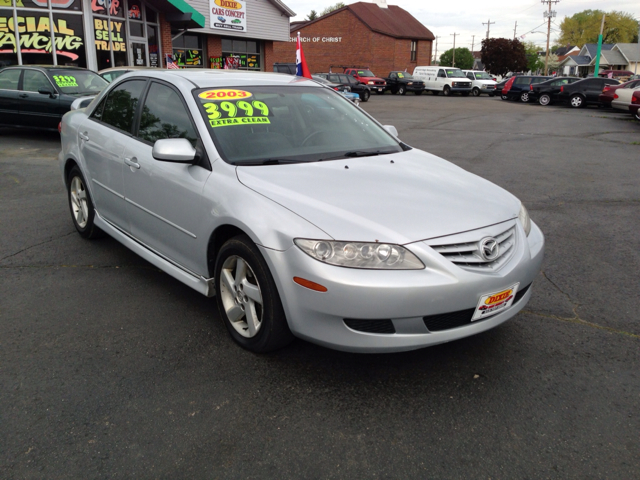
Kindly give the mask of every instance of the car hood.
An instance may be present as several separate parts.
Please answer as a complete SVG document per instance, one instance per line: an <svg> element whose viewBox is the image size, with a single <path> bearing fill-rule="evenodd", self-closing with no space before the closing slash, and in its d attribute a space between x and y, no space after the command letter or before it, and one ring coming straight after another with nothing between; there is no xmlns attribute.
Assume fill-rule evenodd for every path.
<svg viewBox="0 0 640 480"><path fill-rule="evenodd" d="M380 81L385 82L387 81L383 78L377 77L365 77L361 76L357 78L361 81Z"/></svg>
<svg viewBox="0 0 640 480"><path fill-rule="evenodd" d="M302 164L236 167L237 175L241 183L304 218L337 240L365 241L377 241L402 244L463 232L502 222L517 217L520 206L519 200L503 189L446 161L425 152L413 150L396 154Z"/></svg>
<svg viewBox="0 0 640 480"><path fill-rule="evenodd" d="M479 84L488 85L494 85L498 84L496 82L492 80L482 79L477 79L474 81L481 83Z"/></svg>

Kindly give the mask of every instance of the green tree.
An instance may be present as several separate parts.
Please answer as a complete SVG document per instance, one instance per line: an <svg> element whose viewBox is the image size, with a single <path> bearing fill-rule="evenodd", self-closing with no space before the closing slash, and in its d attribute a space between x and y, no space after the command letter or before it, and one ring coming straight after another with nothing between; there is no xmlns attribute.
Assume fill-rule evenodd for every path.
<svg viewBox="0 0 640 480"><path fill-rule="evenodd" d="M455 65L453 65L453 48L446 51L440 56L440 65L445 66L454 66L461 69L472 69L474 62L474 58L471 52L468 48L459 47L455 49Z"/></svg>
<svg viewBox="0 0 640 480"><path fill-rule="evenodd" d="M343 2L339 2L334 5L328 7L323 10L320 14L320 16L323 16L335 10L342 8L346 6Z"/></svg>
<svg viewBox="0 0 640 480"><path fill-rule="evenodd" d="M492 38L482 40L481 58L486 70L490 73L503 76L509 72L514 72L525 71L528 65L525 46L523 43L516 39L512 40L504 38Z"/></svg>
<svg viewBox="0 0 640 480"><path fill-rule="evenodd" d="M638 40L638 24L633 15L625 12L614 11L607 13L600 10L586 10L569 17L565 17L560 25L561 34L556 42L561 45L576 45L581 46L587 43L597 43L600 31L603 13L605 16L605 22L603 34L603 43L636 43Z"/></svg>
<svg viewBox="0 0 640 480"><path fill-rule="evenodd" d="M525 51L527 62L527 70L533 73L544 69L544 57L541 57L537 54L540 49L535 43L531 42L524 42Z"/></svg>
<svg viewBox="0 0 640 480"><path fill-rule="evenodd" d="M318 18L319 17L316 11L315 10L311 10L310 14L307 16L307 20L310 21L312 21Z"/></svg>

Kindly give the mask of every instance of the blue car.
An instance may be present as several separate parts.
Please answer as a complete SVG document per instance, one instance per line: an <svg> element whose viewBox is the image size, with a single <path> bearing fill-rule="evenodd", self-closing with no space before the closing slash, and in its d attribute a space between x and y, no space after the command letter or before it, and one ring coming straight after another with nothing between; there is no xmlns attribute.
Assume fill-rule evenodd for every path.
<svg viewBox="0 0 640 480"><path fill-rule="evenodd" d="M225 17L219 16L217 17L220 22L225 23L226 21Z"/></svg>

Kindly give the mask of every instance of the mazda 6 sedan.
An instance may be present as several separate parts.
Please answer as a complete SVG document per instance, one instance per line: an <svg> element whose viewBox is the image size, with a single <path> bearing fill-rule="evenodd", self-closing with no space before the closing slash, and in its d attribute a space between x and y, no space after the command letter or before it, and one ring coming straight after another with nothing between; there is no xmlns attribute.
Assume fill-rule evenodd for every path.
<svg viewBox="0 0 640 480"><path fill-rule="evenodd" d="M336 92L299 77L253 72L152 70L132 72L115 80L88 107L68 112L62 121L60 164L74 226L84 239L108 234L160 269L208 297L215 296L220 314L234 341L253 352L266 352L281 348L297 337L335 349L356 352L388 352L409 350L459 339L491 329L516 315L527 304L543 258L544 237L519 200L503 189L444 160L404 144L392 126L384 126Z"/></svg>

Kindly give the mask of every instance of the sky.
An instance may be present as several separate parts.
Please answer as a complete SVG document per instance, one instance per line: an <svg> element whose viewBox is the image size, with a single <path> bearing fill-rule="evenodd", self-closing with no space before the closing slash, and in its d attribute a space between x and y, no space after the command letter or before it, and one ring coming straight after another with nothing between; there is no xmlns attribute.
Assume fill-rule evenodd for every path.
<svg viewBox="0 0 640 480"><path fill-rule="evenodd" d="M542 47L546 46L547 23L542 13L549 8L538 0L506 0L498 1L458 0L387 0L388 5L396 5L408 11L437 36L441 37L438 41L438 52L442 52L453 47L453 33L457 33L456 40L456 47L480 49L479 42L486 37L487 27L484 23L491 21L490 37L514 38L514 28L517 22L517 36L523 41L532 41ZM588 9L600 9L606 11L620 11L632 14L640 21L640 0L561 0L551 7L558 13L551 25L551 45L559 33L559 26L563 18ZM334 4L339 0L283 0L297 15L292 21L305 19L311 10L321 11L328 6ZM355 0L341 0L346 4L355 3Z"/></svg>

